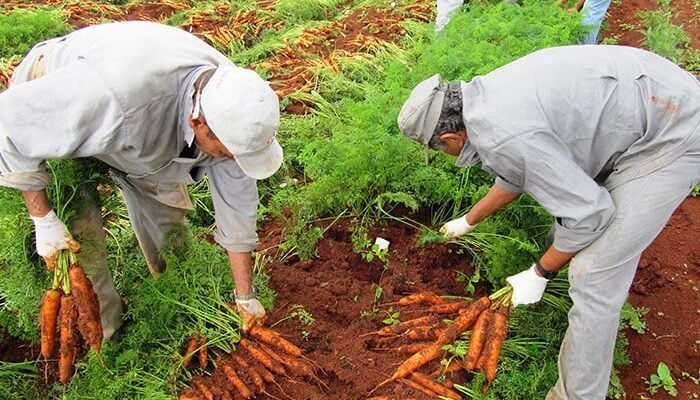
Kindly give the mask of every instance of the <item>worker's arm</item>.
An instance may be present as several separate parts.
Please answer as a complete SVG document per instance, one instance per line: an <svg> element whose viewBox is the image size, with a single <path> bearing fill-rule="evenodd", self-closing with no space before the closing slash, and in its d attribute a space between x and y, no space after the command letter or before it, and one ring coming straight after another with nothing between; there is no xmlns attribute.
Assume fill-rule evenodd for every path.
<svg viewBox="0 0 700 400"><path fill-rule="evenodd" d="M232 277L234 282L237 308L244 322L244 330L265 321L265 310L257 299L252 283L253 263L251 252L257 247L256 221L258 200L257 181L245 175L234 160L222 159L206 169L209 180L215 212L215 217L217 229L213 238L227 251L231 266Z"/></svg>
<svg viewBox="0 0 700 400"><path fill-rule="evenodd" d="M528 269L507 278L508 283L514 288L513 305L534 303L541 299L548 280L544 278L542 272L558 270L568 263L575 254L599 238L612 221L616 211L615 205L608 191L593 180L572 158L570 149L550 132L534 132L514 140L500 147L498 152L491 154L490 161L494 167L511 181L519 184L544 208L555 217L555 231L553 244L539 260L539 265L534 264Z"/></svg>
<svg viewBox="0 0 700 400"><path fill-rule="evenodd" d="M492 186L487 195L477 202L465 216L467 221L471 225L475 225L509 204L518 198L522 193L508 191L497 184Z"/></svg>
<svg viewBox="0 0 700 400"><path fill-rule="evenodd" d="M478 223L485 219L512 202L519 197L521 193L507 190L503 186L500 182L504 182L499 178L494 186L492 186L487 195L477 202L466 215L448 222L440 228L440 232L447 238L454 238L462 236L474 229Z"/></svg>
<svg viewBox="0 0 700 400"><path fill-rule="evenodd" d="M39 191L22 191L28 213L33 217L43 217L51 211L52 209L51 205L45 190L41 190Z"/></svg>

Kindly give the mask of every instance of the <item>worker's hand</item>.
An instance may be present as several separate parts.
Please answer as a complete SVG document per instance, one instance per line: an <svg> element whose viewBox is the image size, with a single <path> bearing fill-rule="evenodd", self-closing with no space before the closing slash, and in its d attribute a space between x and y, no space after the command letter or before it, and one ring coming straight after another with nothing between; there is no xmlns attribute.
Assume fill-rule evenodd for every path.
<svg viewBox="0 0 700 400"><path fill-rule="evenodd" d="M447 239L451 239L463 236L464 235L474 229L477 226L467 223L466 215L459 218L450 221L443 225L440 229L440 233Z"/></svg>
<svg viewBox="0 0 700 400"><path fill-rule="evenodd" d="M245 333L252 327L258 325L263 325L266 318L266 314L265 310L261 304L256 298L245 300L236 300L237 309L243 320L243 329Z"/></svg>
<svg viewBox="0 0 700 400"><path fill-rule="evenodd" d="M80 245L72 236L65 225L57 216L55 212L52 210L43 217L37 217L31 216L35 226L36 242L37 253L44 258L44 259L50 271L55 269L58 252L65 249L69 249L75 253L80 249Z"/></svg>
<svg viewBox="0 0 700 400"><path fill-rule="evenodd" d="M534 264L531 268L510 277L506 278L506 280L513 289L512 304L513 307L520 305L536 303L541 299L545 290L548 280L538 275L537 275Z"/></svg>

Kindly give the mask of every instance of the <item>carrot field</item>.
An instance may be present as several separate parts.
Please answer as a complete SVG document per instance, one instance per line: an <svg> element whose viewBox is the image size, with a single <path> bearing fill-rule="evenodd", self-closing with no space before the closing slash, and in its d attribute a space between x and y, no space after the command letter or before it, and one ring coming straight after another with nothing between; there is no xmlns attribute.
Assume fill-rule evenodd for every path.
<svg viewBox="0 0 700 400"><path fill-rule="evenodd" d="M122 197L102 166L88 160L50 161L55 183L48 189L53 203L79 209L82 186L98 187L110 269L125 306L124 325L118 336L97 348L80 342L72 380L59 376L60 355L41 341L42 297L57 282L35 251L33 227L18 191L0 187L0 399L223 399L230 398L335 400L452 398L495 400L543 399L557 379L557 358L571 304L565 272L550 282L541 303L511 309L494 294L506 285L505 278L527 267L544 251L553 217L525 195L461 239L444 241L437 231L442 224L465 213L490 187L494 179L478 167L457 168L449 156L433 151L430 164L425 166L422 147L403 137L396 124L399 109L415 85L437 72L446 80L469 80L539 49L578 43L585 31L579 14L553 0L524 0L514 7L498 1L470 0L438 38L434 32L435 0L42 0L38 1L4 0L0 4L0 91L5 89L15 67L35 43L101 22L136 20L161 22L191 32L242 66L255 70L272 84L283 110L278 138L285 151L284 165L272 178L259 182L258 234L261 242L255 254L254 286L268 314L267 329L243 334L241 320L232 307L233 287L227 254L213 241L214 210L206 179L188 188L195 208L164 254L168 267L158 280L151 277L130 224ZM620 322L608 399L697 399L700 394L700 296L700 187L695 188L642 259ZM700 76L700 7L691 0L613 0L600 39L603 44L623 44L652 50ZM83 248L74 264L89 256L90 237L77 237ZM479 354L498 350L492 364L477 367ZM375 245L376 237L391 242L387 250ZM401 300L422 293L421 300Z"/></svg>

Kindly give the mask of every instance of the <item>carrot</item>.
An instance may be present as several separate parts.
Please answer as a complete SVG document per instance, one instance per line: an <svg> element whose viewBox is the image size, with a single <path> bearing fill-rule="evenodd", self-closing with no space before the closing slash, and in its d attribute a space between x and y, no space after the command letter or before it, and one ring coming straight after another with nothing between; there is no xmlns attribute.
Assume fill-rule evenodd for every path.
<svg viewBox="0 0 700 400"><path fill-rule="evenodd" d="M486 341L487 331L493 318L493 313L488 309L481 313L476 322L471 334L468 351L467 352L464 359L464 368L468 371L472 372L475 370L478 360Z"/></svg>
<svg viewBox="0 0 700 400"><path fill-rule="evenodd" d="M454 313L469 306L471 303L464 301L460 301L456 302L448 303L436 305L427 309L427 312L431 313L440 314L449 314Z"/></svg>
<svg viewBox="0 0 700 400"><path fill-rule="evenodd" d="M488 297L484 296L477 301L471 304L466 310L453 320L452 324L448 328L443 331L438 339L438 342L444 344L450 343L457 339L461 334L471 328L477 319L479 315L483 311L490 306L491 303Z"/></svg>
<svg viewBox="0 0 700 400"><path fill-rule="evenodd" d="M195 394L197 393L192 390L190 390L182 394L178 397L178 400L199 400L201 399L199 395Z"/></svg>
<svg viewBox="0 0 700 400"><path fill-rule="evenodd" d="M202 395L206 400L214 400L214 395L209 387L203 380L204 379L199 378L194 380L194 383L196 387Z"/></svg>
<svg viewBox="0 0 700 400"><path fill-rule="evenodd" d="M46 291L42 301L41 312L41 353L45 360L53 357L56 349L56 333L60 307L61 303L61 291L54 289L50 289Z"/></svg>
<svg viewBox="0 0 700 400"><path fill-rule="evenodd" d="M206 369L208 365L208 347L206 343L202 344L199 350L199 358L200 366L202 369Z"/></svg>
<svg viewBox="0 0 700 400"><path fill-rule="evenodd" d="M438 395L451 399L456 400L460 400L463 398L459 394L452 390L445 387L434 381L426 375L419 372L413 372L410 379L419 384L427 388Z"/></svg>
<svg viewBox="0 0 700 400"><path fill-rule="evenodd" d="M405 336L412 340L424 340L437 339L440 331L438 328L429 326L418 327L409 329L405 334Z"/></svg>
<svg viewBox="0 0 700 400"><path fill-rule="evenodd" d="M484 367L486 378L489 383L493 381L496 377L498 361L501 349L507 333L507 309L501 308L493 314L492 335L488 338L484 349L486 356Z"/></svg>
<svg viewBox="0 0 700 400"><path fill-rule="evenodd" d="M248 332L251 336L262 342L275 348L297 357L302 357L303 353L301 349L292 343L282 337L276 332L258 325L250 328Z"/></svg>
<svg viewBox="0 0 700 400"><path fill-rule="evenodd" d="M184 368L188 367L196 350L200 345L198 333L194 333L190 338L185 352L185 356L182 362L183 369Z"/></svg>
<svg viewBox="0 0 700 400"><path fill-rule="evenodd" d="M427 346L429 344L423 343L412 343L414 344L402 345L400 346L391 350L399 353L412 354L413 354L421 350Z"/></svg>
<svg viewBox="0 0 700 400"><path fill-rule="evenodd" d="M223 364L223 370L226 376L229 381L244 399L251 399L254 395L241 379L235 371L231 366L227 364Z"/></svg>
<svg viewBox="0 0 700 400"><path fill-rule="evenodd" d="M485 366L486 360L487 358L486 349L485 347L482 351L481 355L479 356L478 360L474 369L474 373L475 372L483 371Z"/></svg>
<svg viewBox="0 0 700 400"><path fill-rule="evenodd" d="M417 400L414 398L399 398L387 396L376 396L378 397L373 397L367 400Z"/></svg>
<svg viewBox="0 0 700 400"><path fill-rule="evenodd" d="M255 391L257 394L261 394L265 392L265 389L263 380L259 373L253 368L244 359L237 355L233 354L232 359L233 361L239 369L247 371L248 375L251 379L255 387Z"/></svg>
<svg viewBox="0 0 700 400"><path fill-rule="evenodd" d="M429 389L415 382L408 379L401 379L400 382L416 390L425 394L431 398L437 398L437 394Z"/></svg>
<svg viewBox="0 0 700 400"><path fill-rule="evenodd" d="M442 347L445 344L438 343L434 343L427 346L404 361L390 378L387 379L376 386L370 393L389 382L406 377L424 365L440 356L443 352Z"/></svg>
<svg viewBox="0 0 700 400"><path fill-rule="evenodd" d="M241 347L247 351L251 356L254 359L271 371L279 375L286 375L286 371L280 364L275 362L262 350L253 343L246 339L242 338L239 343Z"/></svg>
<svg viewBox="0 0 700 400"><path fill-rule="evenodd" d="M454 373L458 372L462 367L461 363L455 361L451 361L445 369L441 366L431 373L431 376L436 377L447 374Z"/></svg>
<svg viewBox="0 0 700 400"><path fill-rule="evenodd" d="M73 265L69 270L69 276L71 289L78 312L78 328L83 338L98 355L101 360L101 351L103 336L102 322L101 322L99 301L91 283L84 271L79 265Z"/></svg>
<svg viewBox="0 0 700 400"><path fill-rule="evenodd" d="M233 398L231 394L226 388L222 388L221 400L233 400Z"/></svg>
<svg viewBox="0 0 700 400"><path fill-rule="evenodd" d="M270 373L267 369L263 368L259 365L250 364L251 370L255 372L267 383L271 383L275 385L278 389L285 397L289 397L276 380L273 374ZM273 396L266 392L264 392L267 396L275 400L277 400L277 398Z"/></svg>
<svg viewBox="0 0 700 400"><path fill-rule="evenodd" d="M421 326L432 326L436 325L440 322L437 317L432 315L413 319L396 324L387 326L377 331L367 333L360 336L362 337L374 334L381 336L386 336L397 335L409 329Z"/></svg>
<svg viewBox="0 0 700 400"><path fill-rule="evenodd" d="M445 300L431 292L423 292L409 295L402 298L398 301L398 304L403 306L416 304L423 303L427 303L435 305L441 304L445 303Z"/></svg>
<svg viewBox="0 0 700 400"><path fill-rule="evenodd" d="M59 380L65 385L67 385L74 373L74 362L77 351L77 340L74 328L77 318L76 312L74 304L74 299L72 295L63 295L61 298L60 313L60 329Z"/></svg>

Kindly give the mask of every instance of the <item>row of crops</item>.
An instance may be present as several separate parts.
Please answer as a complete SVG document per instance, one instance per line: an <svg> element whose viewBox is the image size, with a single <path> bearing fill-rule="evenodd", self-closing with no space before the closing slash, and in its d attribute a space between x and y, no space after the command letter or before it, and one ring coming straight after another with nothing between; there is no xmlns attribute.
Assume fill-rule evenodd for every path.
<svg viewBox="0 0 700 400"><path fill-rule="evenodd" d="M392 208L400 206L436 226L465 212L489 187L492 179L477 168L457 169L450 158L435 152L430 165L422 164L422 149L404 138L396 126L397 112L413 86L438 71L446 79L468 80L541 48L577 43L584 32L579 15L566 13L553 1L529 0L514 8L497 1L472 1L438 39L433 35L433 0L330 0L226 1L98 2L49 0L44 2L11 1L0 7L0 84L5 85L13 67L35 42L87 25L110 20L147 19L177 26L197 34L238 63L254 69L271 81L288 113L283 115L279 137L286 153L282 171L260 185L259 227L283 226L285 241L256 255L255 286L266 308L275 308L275 292L268 286L271 258L312 258L324 232L317 222L342 216L352 220L353 238L366 238L368 229L392 217ZM0 397L6 399L170 399L182 392L197 370L183 368L183 347L195 331L203 336L214 351L230 352L240 337L239 319L226 305L232 301L232 286L226 254L207 240L213 228L213 209L205 181L190 188L196 209L189 217L189 230L179 233L188 244L186 250L166 252L169 268L158 281L149 276L119 196L108 181L99 180L111 267L117 288L126 302L125 326L118 338L103 345L104 365L90 352L78 363L76 376L67 387L45 380L43 362L0 363ZM542 304L512 312L508 342L500 372L488 395L482 395L483 377L478 376L460 390L468 398L512 399L542 398L557 378L556 358L566 325L567 297L565 279L559 278L551 287ZM33 232L19 193L0 188L0 323L12 336L35 343L39 339L38 310L49 277L32 247ZM525 196L479 227L475 234L453 245L472 255L475 274L465 282L465 295L472 295L475 285L502 288L505 277L519 271L541 253L552 218ZM91 180L81 160L52 163L56 183L50 190L54 198ZM625 362L625 338L621 333L615 363ZM363 253L371 243L357 239L356 252ZM621 396L622 390L613 377L611 396ZM429 241L435 232L423 226L422 240ZM452 350L461 356L467 350L462 342ZM637 317L633 309L625 311L629 318Z"/></svg>

